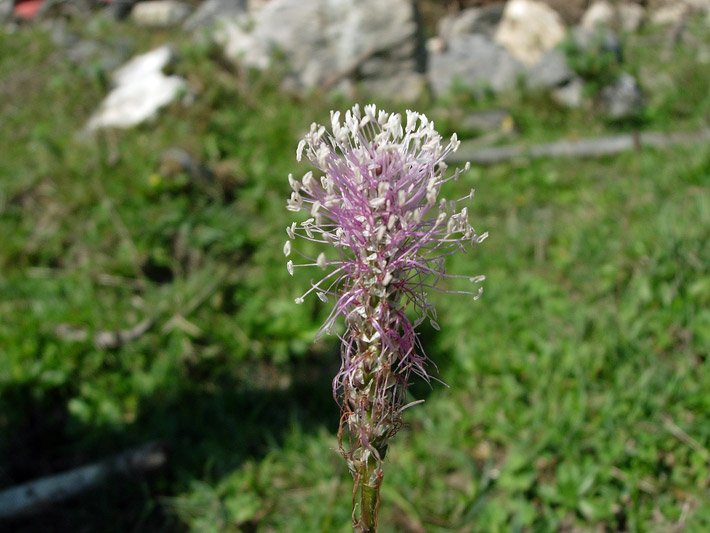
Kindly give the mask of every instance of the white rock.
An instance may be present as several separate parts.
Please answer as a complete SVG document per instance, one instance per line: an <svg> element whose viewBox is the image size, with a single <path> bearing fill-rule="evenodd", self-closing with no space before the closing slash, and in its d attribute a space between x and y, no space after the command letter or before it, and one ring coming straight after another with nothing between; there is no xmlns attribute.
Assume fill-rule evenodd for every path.
<svg viewBox="0 0 710 533"><path fill-rule="evenodd" d="M687 13L703 13L710 16L710 0L657 0L649 5L650 19L652 23L661 25L678 23Z"/></svg>
<svg viewBox="0 0 710 533"><path fill-rule="evenodd" d="M161 72L173 59L173 53L170 47L165 45L143 54L136 56L130 60L112 74L111 78L114 85L120 85L130 83L134 80L139 80L141 77L148 76L157 72Z"/></svg>
<svg viewBox="0 0 710 533"><path fill-rule="evenodd" d="M606 0L597 0L593 3L592 3L585 13L580 23L582 28L589 31L593 31L601 26L602 27L608 27L612 25L617 15L613 6Z"/></svg>
<svg viewBox="0 0 710 533"><path fill-rule="evenodd" d="M183 21L191 13L192 9L189 5L175 0L150 0L137 3L131 10L131 18L135 24L142 26L160 28L175 26Z"/></svg>
<svg viewBox="0 0 710 533"><path fill-rule="evenodd" d="M645 10L641 5L630 2L622 2L617 8L622 30L629 32L636 32L641 26L645 17Z"/></svg>
<svg viewBox="0 0 710 533"><path fill-rule="evenodd" d="M613 4L607 0L596 0L585 13L582 19L580 26L587 31L592 32L602 27L609 28L617 26L622 30L628 32L634 32L641 26L645 14L645 10L641 5L630 2L625 2Z"/></svg>
<svg viewBox="0 0 710 533"><path fill-rule="evenodd" d="M88 131L104 128L131 128L155 116L158 110L173 101L186 87L185 81L177 76L165 76L161 70L171 61L172 53L168 46L164 46L134 58L114 73L112 78L116 86L102 102L98 110L90 119L86 127Z"/></svg>
<svg viewBox="0 0 710 533"><path fill-rule="evenodd" d="M185 87L184 80L176 76L167 77L161 74L154 74L129 84L120 86L110 92L101 105L99 110L90 120L87 126L88 130L111 127L120 128L129 128L137 125L155 116L158 110L171 102Z"/></svg>
<svg viewBox="0 0 710 533"><path fill-rule="evenodd" d="M652 23L660 25L673 24L678 22L684 16L688 9L687 6L679 2L679 3L662 7L652 13L650 18Z"/></svg>
<svg viewBox="0 0 710 533"><path fill-rule="evenodd" d="M579 78L577 77L572 79L569 83L552 91L551 95L554 100L561 105L570 108L578 108L582 105L584 96L584 82Z"/></svg>
<svg viewBox="0 0 710 533"><path fill-rule="evenodd" d="M517 59L529 66L536 64L545 52L555 46L562 41L565 35L565 28L561 17L551 8L546 4L533 0L511 0L506 6L503 17L495 36L495 40L504 47Z"/></svg>

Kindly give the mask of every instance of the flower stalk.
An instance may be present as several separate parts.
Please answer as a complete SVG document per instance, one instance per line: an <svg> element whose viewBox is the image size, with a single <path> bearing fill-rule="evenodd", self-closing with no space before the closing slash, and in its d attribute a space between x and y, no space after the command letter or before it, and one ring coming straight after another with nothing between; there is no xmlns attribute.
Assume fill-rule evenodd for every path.
<svg viewBox="0 0 710 533"><path fill-rule="evenodd" d="M318 267L328 272L295 301L300 304L312 292L323 301L334 300L336 305L320 331L330 333L339 315L345 319L345 332L341 337L341 367L333 382L333 394L341 409L339 447L353 477L353 528L359 532L375 532L377 525L384 461L390 440L402 426L402 412L410 405L405 404L407 388L412 372L429 381L426 365L427 359L415 329L426 318L438 330L435 311L427 299L427 291L444 278L461 278L478 285L485 277L454 276L444 273L444 259L454 252L483 241L488 234L477 234L469 224L467 207L457 207L472 198L474 192L456 201L439 199L441 185L460 176L460 169L447 176L445 157L459 146L455 134L445 146L432 123L423 115L408 110L405 125L400 114L390 114L366 105L363 114L357 105L347 112L341 124L339 112L331 112L331 131L314 123L296 150L299 161L304 154L323 174L318 179L309 171L299 180L289 176L292 193L286 208L307 213L307 220L288 226L284 255L292 255L292 240L299 238L330 246L330 252L313 258L297 252L306 262L286 262L289 274L299 267ZM474 290L443 291L480 297L481 287Z"/></svg>

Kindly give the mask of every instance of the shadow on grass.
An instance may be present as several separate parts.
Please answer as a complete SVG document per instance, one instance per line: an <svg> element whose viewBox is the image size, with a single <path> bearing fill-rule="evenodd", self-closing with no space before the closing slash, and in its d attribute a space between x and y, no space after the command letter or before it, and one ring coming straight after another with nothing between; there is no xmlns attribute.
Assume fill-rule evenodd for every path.
<svg viewBox="0 0 710 533"><path fill-rule="evenodd" d="M179 531L185 528L163 503L167 499L186 491L194 481L217 482L248 460L261 458L270 450L280 447L292 427L298 426L300 431L313 432L322 427L333 433L338 430L339 410L332 396L331 381L339 365L338 347L333 340L324 351L281 366L242 362L202 362L186 370L182 379L169 390L160 390L141 400L138 417L134 422L116 429L79 424L66 410L70 391L57 390L38 400L32 383L4 388L0 403L13 413L4 424L10 429L0 440L0 489L83 466L150 442L162 442L167 452L167 464L155 472L130 476L116 476L92 490L26 517L0 523L0 531ZM426 398L439 385L415 379L411 392L416 399ZM421 340L427 345L432 332L425 330ZM446 361L439 361L439 370L443 370Z"/></svg>
<svg viewBox="0 0 710 533"><path fill-rule="evenodd" d="M321 427L336 431L339 414L331 392L331 380L338 359L332 353L305 359L280 368L238 364L244 378L231 375L211 380L191 379L187 376L178 389L166 394L155 394L142 402L138 420L118 431L86 426L69 431L66 427L74 422L66 409L66 399L59 393L34 402L32 385L6 388L1 401L15 410L9 434L5 435L3 459L0 463L0 482L2 488L85 465L129 448L153 441L164 443L168 456L167 464L157 472L130 478L117 476L93 490L31 516L11 521L0 521L0 531L179 531L184 528L165 509L160 501L186 490L192 480L217 481L248 459L263 457L269 450L281 445L291 427L297 425L306 433Z"/></svg>

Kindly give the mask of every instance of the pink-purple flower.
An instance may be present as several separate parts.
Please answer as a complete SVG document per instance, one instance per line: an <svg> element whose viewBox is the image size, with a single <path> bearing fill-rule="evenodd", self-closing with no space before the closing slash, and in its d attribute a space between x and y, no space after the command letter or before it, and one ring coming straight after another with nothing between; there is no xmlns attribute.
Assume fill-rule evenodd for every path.
<svg viewBox="0 0 710 533"><path fill-rule="evenodd" d="M334 394L342 409L341 448L358 482L376 484L389 438L400 428L407 384L412 371L428 380L425 367L426 357L415 329L426 318L438 329L435 310L428 302L427 291L443 278L462 278L477 285L484 277L453 276L444 273L445 257L469 245L480 243L487 235L476 233L469 222L467 207L458 205L473 198L473 193L452 202L439 197L441 185L460 176L460 169L448 175L445 157L460 145L455 135L445 144L426 116L407 110L404 124L399 114L389 114L369 104L362 110L356 105L340 120L340 112L331 112L331 131L315 123L298 146L297 157L300 161L303 155L323 174L319 177L308 171L300 180L289 176L292 193L287 205L289 210L307 212L307 219L286 228L289 238L284 247L284 255L298 254L304 261L288 261L287 268L292 275L296 267L316 267L325 272L296 302L313 293L322 300L336 302L322 329L329 332L340 315L347 326L342 338L342 365L333 385ZM326 245L318 257L308 257L296 251L291 242L300 238ZM445 291L478 297L482 289ZM361 467L375 464L367 470L367 480ZM344 447L342 437L346 435L349 445Z"/></svg>

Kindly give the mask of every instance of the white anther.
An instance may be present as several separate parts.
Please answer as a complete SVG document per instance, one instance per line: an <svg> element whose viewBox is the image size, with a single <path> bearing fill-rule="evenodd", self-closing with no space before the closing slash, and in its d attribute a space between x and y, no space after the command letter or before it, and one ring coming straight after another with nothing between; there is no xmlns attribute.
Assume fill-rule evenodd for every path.
<svg viewBox="0 0 710 533"><path fill-rule="evenodd" d="M303 176L302 181L303 188L310 193L314 192L313 191L312 187L313 183L313 175L312 171L309 171Z"/></svg>
<svg viewBox="0 0 710 533"><path fill-rule="evenodd" d="M306 145L306 141L304 140L300 140L302 141L299 141L296 153L297 161L301 162L302 158L303 151Z"/></svg>
<svg viewBox="0 0 710 533"><path fill-rule="evenodd" d="M293 175L289 173L288 178L289 184L292 189L296 192L299 192L301 188L301 185L299 181L294 179Z"/></svg>

